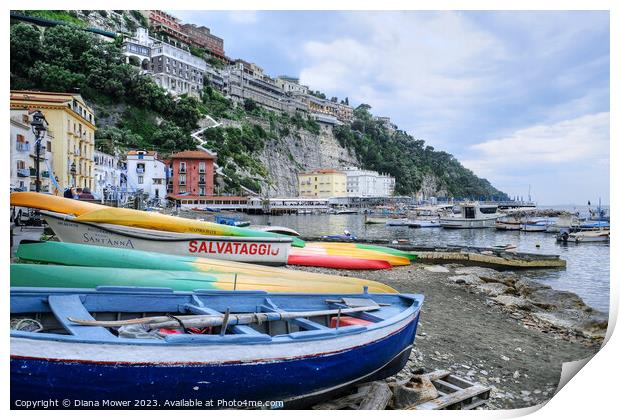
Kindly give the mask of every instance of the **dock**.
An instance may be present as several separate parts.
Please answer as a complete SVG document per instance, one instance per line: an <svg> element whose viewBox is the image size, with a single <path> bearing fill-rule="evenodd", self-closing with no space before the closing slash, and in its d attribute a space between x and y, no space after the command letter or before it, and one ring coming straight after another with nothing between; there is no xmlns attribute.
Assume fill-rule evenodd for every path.
<svg viewBox="0 0 620 420"><path fill-rule="evenodd" d="M414 252L417 256L417 261L422 263L439 264L456 263L466 265L489 267L499 270L566 268L566 261L561 259L559 255L518 252L502 248L480 247L453 245L430 247L417 246L401 242L392 242L384 240L358 239L353 242L385 246L404 251ZM335 240L319 237L303 237L305 241L313 242L330 241L342 241L341 239Z"/></svg>

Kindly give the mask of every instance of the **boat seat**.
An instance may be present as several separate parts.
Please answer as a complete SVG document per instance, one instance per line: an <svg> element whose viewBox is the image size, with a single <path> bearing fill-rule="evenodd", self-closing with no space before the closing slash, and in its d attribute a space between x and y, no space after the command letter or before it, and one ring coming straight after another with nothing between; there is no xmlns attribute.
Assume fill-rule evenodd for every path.
<svg viewBox="0 0 620 420"><path fill-rule="evenodd" d="M185 304L183 308L193 314L202 315L214 315L223 316L224 314L220 312L208 307L191 304ZM239 334L254 335L263 335L263 334L246 325L236 325L228 327L232 329L233 333ZM195 301L198 299L196 297Z"/></svg>
<svg viewBox="0 0 620 420"><path fill-rule="evenodd" d="M48 298L48 303L54 315L64 328L73 335L84 338L105 340L107 341L112 338L117 339L114 335L104 327L96 326L87 326L74 324L67 318L71 317L75 319L94 320L94 319L84 306L79 295L50 295Z"/></svg>
<svg viewBox="0 0 620 420"><path fill-rule="evenodd" d="M289 320L289 321L294 324L298 325L306 330L328 330L331 329L327 327L316 322L303 318L293 318Z"/></svg>

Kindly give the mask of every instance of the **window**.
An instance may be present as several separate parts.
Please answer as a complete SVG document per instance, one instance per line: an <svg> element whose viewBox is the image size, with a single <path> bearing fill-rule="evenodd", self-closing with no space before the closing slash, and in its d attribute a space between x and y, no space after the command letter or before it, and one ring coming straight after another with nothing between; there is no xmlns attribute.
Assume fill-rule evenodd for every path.
<svg viewBox="0 0 620 420"><path fill-rule="evenodd" d="M201 186L200 188L199 186L199 195L204 196L205 194L205 187Z"/></svg>
<svg viewBox="0 0 620 420"><path fill-rule="evenodd" d="M144 182L144 177L142 176L138 176L138 184L143 184Z"/></svg>
<svg viewBox="0 0 620 420"><path fill-rule="evenodd" d="M200 174L199 177L199 184L205 184L205 176L204 174Z"/></svg>
<svg viewBox="0 0 620 420"><path fill-rule="evenodd" d="M179 165L179 173L185 173L186 171L186 162L180 162Z"/></svg>
<svg viewBox="0 0 620 420"><path fill-rule="evenodd" d="M31 122L29 120L29 116L26 114L22 114L22 122L29 124L27 123Z"/></svg>
<svg viewBox="0 0 620 420"><path fill-rule="evenodd" d="M199 172L201 173L205 173L206 169L206 163L204 162L199 162Z"/></svg>
<svg viewBox="0 0 620 420"><path fill-rule="evenodd" d="M186 185L186 175L184 174L180 174L179 177L179 185Z"/></svg>

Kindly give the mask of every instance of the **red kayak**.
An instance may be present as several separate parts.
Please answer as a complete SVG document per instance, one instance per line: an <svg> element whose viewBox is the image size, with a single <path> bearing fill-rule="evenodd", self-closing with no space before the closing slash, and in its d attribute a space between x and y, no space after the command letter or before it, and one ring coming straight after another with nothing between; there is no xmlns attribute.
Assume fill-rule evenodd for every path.
<svg viewBox="0 0 620 420"><path fill-rule="evenodd" d="M389 269L393 266L388 262L383 260L374 260L328 255L288 255L288 265L310 266L341 269L360 270L370 270Z"/></svg>

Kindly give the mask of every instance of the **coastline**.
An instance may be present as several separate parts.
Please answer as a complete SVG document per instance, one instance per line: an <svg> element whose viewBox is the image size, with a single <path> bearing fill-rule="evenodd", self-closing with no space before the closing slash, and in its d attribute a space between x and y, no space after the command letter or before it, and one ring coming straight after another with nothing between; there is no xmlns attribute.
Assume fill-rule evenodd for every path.
<svg viewBox="0 0 620 420"><path fill-rule="evenodd" d="M508 409L528 407L545 402L554 395L561 375L562 363L590 357L597 352L602 343L607 325L608 314L590 308L574 293L555 290L527 278L525 273L500 272L491 269L453 264L439 266L415 263L411 266L394 268L390 270L360 272L304 267L290 267L300 270L359 277L383 282L404 293L423 293L425 299L414 347L408 363L394 379L403 379L422 369L427 373L441 368L449 370L456 376L491 387L492 391L487 405L487 409Z"/></svg>

